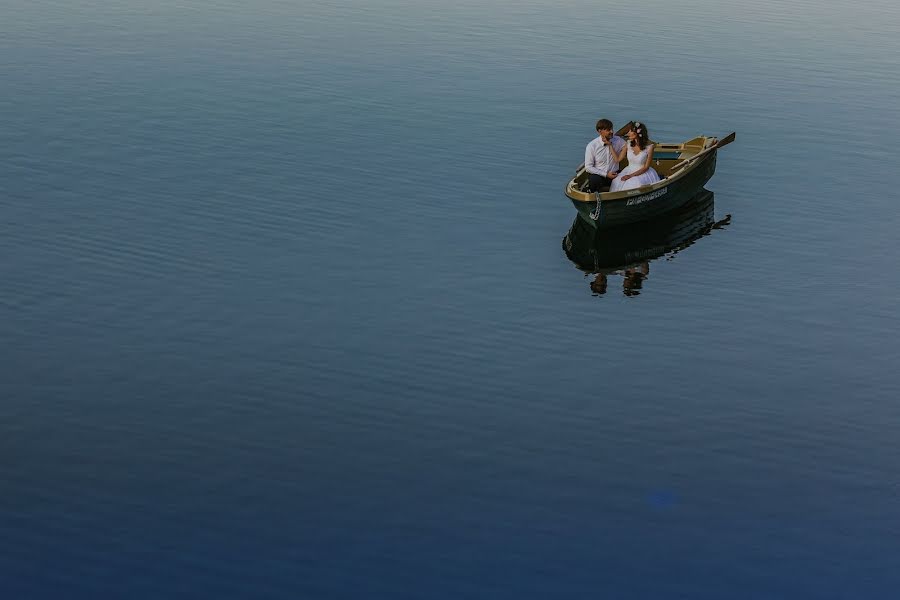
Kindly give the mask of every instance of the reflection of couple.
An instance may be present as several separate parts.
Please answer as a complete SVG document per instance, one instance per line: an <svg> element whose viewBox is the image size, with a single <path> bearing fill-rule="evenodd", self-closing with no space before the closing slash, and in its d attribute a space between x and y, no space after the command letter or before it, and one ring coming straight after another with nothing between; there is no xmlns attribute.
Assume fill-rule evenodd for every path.
<svg viewBox="0 0 900 600"><path fill-rule="evenodd" d="M593 192L609 191L613 192L632 189L657 182L660 178L656 171L650 166L653 155L653 145L649 143L649 137L646 126L639 122L635 122L626 134L628 143L621 137L613 134L613 123L606 119L600 119L595 126L599 136L587 145L585 152L585 169L589 175L589 190ZM618 172L619 164L627 153L628 165L621 173Z"/></svg>
<svg viewBox="0 0 900 600"><path fill-rule="evenodd" d="M595 279L590 283L590 287L594 294L601 295L606 293L608 285L608 275L619 274L623 275L623 293L627 296L634 296L639 295L643 282L649 275L649 262L643 262L637 265L610 271L602 271L597 273Z"/></svg>

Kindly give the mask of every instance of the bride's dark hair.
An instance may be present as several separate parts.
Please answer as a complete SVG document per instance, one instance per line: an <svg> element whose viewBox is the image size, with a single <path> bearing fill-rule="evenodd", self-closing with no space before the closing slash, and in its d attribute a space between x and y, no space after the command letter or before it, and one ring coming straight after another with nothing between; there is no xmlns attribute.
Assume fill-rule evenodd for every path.
<svg viewBox="0 0 900 600"><path fill-rule="evenodd" d="M646 125L640 122L634 122L632 125L632 130L636 131L638 138L630 143L632 146L637 145L641 151L645 149L649 142L649 135L647 131Z"/></svg>

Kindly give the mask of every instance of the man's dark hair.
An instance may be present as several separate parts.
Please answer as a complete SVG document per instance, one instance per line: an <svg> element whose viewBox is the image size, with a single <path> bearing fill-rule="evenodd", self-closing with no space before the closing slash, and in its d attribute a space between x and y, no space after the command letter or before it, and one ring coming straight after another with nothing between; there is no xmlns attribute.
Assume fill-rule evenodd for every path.
<svg viewBox="0 0 900 600"><path fill-rule="evenodd" d="M599 119L596 124L596 129L598 130L605 129L612 130L614 124L610 120L606 119Z"/></svg>

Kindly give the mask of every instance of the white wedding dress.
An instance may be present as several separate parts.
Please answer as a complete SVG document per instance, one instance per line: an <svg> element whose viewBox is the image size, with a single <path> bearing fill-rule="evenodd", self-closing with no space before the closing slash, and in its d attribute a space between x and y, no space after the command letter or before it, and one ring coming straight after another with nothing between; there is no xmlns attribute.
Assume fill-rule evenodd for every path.
<svg viewBox="0 0 900 600"><path fill-rule="evenodd" d="M657 182L661 179L656 171L651 166L642 174L631 178L626 181L621 180L623 175L627 175L642 168L647 159L648 153L652 145L648 145L644 150L638 153L632 151L638 148L629 145L627 150L628 164L611 183L609 192L613 192L632 189Z"/></svg>

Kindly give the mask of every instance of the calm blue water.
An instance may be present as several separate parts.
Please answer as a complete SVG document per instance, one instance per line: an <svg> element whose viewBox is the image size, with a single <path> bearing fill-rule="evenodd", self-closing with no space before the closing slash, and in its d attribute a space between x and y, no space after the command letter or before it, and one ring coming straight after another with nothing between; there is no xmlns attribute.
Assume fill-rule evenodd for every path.
<svg viewBox="0 0 900 600"><path fill-rule="evenodd" d="M900 124L900 9L885 0L830 4L694 0L606 5L584 1L201 1L6 0L0 8L0 592L2 598L448 598L888 598L900 587L900 377L897 154L890 144ZM576 212L561 193L600 117L642 120L661 142L737 131L737 140L719 154L711 218L731 223L649 262L637 295L614 270L602 295L562 249Z"/></svg>

